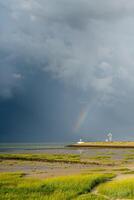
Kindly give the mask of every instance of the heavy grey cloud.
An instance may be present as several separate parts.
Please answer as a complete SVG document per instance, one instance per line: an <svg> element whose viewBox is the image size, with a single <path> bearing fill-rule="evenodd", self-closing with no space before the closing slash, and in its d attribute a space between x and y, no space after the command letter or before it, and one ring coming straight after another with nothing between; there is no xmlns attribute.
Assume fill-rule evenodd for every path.
<svg viewBox="0 0 134 200"><path fill-rule="evenodd" d="M134 61L133 55L134 53L133 45L134 39L133 35L134 31L133 27L134 23L134 2L125 0L113 1L96 0L94 1L81 0L65 1L58 0L54 1L31 0L23 0L20 2L16 0L7 0L6 2L0 1L0 34L1 68L0 66L1 82L0 84L2 88L1 94L4 94L7 90L9 94L14 86L16 76L12 75L15 73L19 73L20 69L15 62L19 59L31 65L36 63L36 67L52 73L55 77L64 81L68 84L72 84L88 92L88 90L92 89L104 95L117 95L118 92L121 95L125 95L128 90L133 89Z"/></svg>
<svg viewBox="0 0 134 200"><path fill-rule="evenodd" d="M107 124L112 123L108 126L112 125L118 128L118 126L113 119L116 116L118 120L123 122L133 118L133 103L134 97L133 93L134 89L134 26L134 1L130 0L115 0L111 1L101 0L20 0L8 0L4 1L0 0L0 96L5 97L12 97L16 88L19 92L32 73L36 73L39 69L43 73L47 73L51 74L51 78L59 80L64 84L68 86L81 91L85 94L80 101L84 101L85 110L92 106L92 101L95 101L99 112L93 113L96 117L105 115L102 120L106 117L106 113L112 113L110 118L112 122L106 120ZM127 121L128 126L132 126L132 121L129 125ZM117 115L122 112L121 116ZM129 104L128 109L125 108Z"/></svg>

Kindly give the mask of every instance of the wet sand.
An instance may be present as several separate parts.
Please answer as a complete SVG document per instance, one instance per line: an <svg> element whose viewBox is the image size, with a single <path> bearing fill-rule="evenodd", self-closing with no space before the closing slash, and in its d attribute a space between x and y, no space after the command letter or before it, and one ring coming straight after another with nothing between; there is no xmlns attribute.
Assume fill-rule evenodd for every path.
<svg viewBox="0 0 134 200"><path fill-rule="evenodd" d="M11 160L1 160L0 163L0 172L20 172L20 171L25 173L27 177L33 177L46 178L60 176L76 174L83 173L94 173L96 170L96 173L103 172L111 172L115 170L116 173L120 174L123 172L118 172L117 168L127 168L132 171L134 171L134 149L127 149L122 148L118 149L98 148L47 148L32 148L28 149L28 147L26 148L13 148L9 147L11 148L2 148L0 149L0 153L26 153L30 154L34 153L41 154L76 154L80 155L81 160L85 161L90 159L91 157L91 161L98 161L102 163L98 165L92 164L82 164L76 163L78 164L72 163L73 164L67 163L49 162L33 161ZM132 159L126 160L125 155L132 155L133 157ZM110 162L110 163L114 162L114 164L108 165L105 163ZM104 157L109 157L111 158L106 158Z"/></svg>
<svg viewBox="0 0 134 200"><path fill-rule="evenodd" d="M114 173L118 173L116 174L123 176L125 175L121 175L123 171L120 172L120 169L126 169L134 171L134 167L133 163L120 166L119 165L113 166L107 166L101 165L97 166L92 164L75 164L61 163L55 162L57 163L42 162L30 161L26 161L8 160L4 160L0 162L0 172L24 172L26 177L45 178L61 176L64 176L77 174L96 173L110 173L114 171ZM132 176L132 174L129 175ZM118 170L119 168L119 172Z"/></svg>
<svg viewBox="0 0 134 200"><path fill-rule="evenodd" d="M58 163L39 162L25 161L7 160L0 162L0 172L24 172L28 176L43 178L53 177L60 176L76 174L85 172L89 169L96 167L97 166L92 165L76 164Z"/></svg>

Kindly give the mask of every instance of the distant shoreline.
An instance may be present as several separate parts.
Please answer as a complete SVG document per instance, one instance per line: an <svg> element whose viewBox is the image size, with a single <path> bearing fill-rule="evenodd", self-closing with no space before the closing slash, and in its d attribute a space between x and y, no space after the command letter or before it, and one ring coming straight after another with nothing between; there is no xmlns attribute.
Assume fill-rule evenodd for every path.
<svg viewBox="0 0 134 200"><path fill-rule="evenodd" d="M106 148L134 148L134 142L123 141L121 142L116 141L114 142L83 142L80 144L81 143L76 143L68 145L66 146L69 147L91 147Z"/></svg>

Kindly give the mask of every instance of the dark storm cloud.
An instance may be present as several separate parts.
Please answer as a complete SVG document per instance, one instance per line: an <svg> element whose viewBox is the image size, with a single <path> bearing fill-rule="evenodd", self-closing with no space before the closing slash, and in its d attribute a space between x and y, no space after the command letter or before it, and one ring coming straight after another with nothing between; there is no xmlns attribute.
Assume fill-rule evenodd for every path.
<svg viewBox="0 0 134 200"><path fill-rule="evenodd" d="M133 129L132 120L134 108L132 103L134 99L133 91L134 89L134 50L133 46L134 40L134 2L131 0L115 0L111 1L99 0L40 0L10 0L4 1L0 0L0 94L1 98L14 98L14 94L24 93L28 85L33 83L37 78L37 89L38 85L39 75L36 79L36 74L40 72L51 75L51 79L75 90L79 90L78 98L80 103L78 103L75 110L82 110L83 116L86 116L81 126L85 123L85 128L90 126L93 131L104 129L106 122L113 130L121 132L121 123L125 124L125 129L129 128ZM86 124L86 120L90 119L87 109L94 118L95 123L92 123L92 126ZM45 96L48 94L40 92L37 97ZM119 126L114 119L114 117L119 121ZM45 99L41 104L45 107ZM31 92L26 98L30 98ZM73 119L76 117L71 113ZM38 95L35 91L34 96ZM40 111L42 109L37 106ZM42 87L45 82L42 82ZM98 118L97 116L104 116Z"/></svg>
<svg viewBox="0 0 134 200"><path fill-rule="evenodd" d="M44 71L49 71L51 72L60 79L70 83L70 80L75 85L84 89L89 89L92 87L99 92L104 92L109 93L116 92L116 81L126 81L129 75L129 81L133 81L131 76L133 72L133 53L134 53L132 44L133 40L132 33L134 3L131 1L114 1L110 2L100 1L59 1L47 1L35 0L24 1L19 2L14 0L12 1L1 2L1 10L5 12L1 12L1 41L0 39L2 53L6 55L1 57L2 66L5 65L6 71L10 74L11 80L11 91L12 89L12 82L14 82L12 75L16 71L20 71L18 66L15 63L17 59L21 59L31 63L36 63L36 67L44 69ZM1 69L1 74L3 74L4 69ZM10 78L6 77L5 76L4 81ZM7 84L7 89L10 84Z"/></svg>

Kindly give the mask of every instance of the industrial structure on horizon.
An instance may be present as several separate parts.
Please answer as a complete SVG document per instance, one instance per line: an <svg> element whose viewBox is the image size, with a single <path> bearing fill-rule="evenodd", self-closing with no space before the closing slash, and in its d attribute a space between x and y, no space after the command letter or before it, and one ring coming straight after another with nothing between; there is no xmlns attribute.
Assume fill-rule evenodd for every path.
<svg viewBox="0 0 134 200"><path fill-rule="evenodd" d="M108 142L112 142L112 136L113 138L112 133L108 133L107 137L109 137L105 139L107 140L104 141Z"/></svg>
<svg viewBox="0 0 134 200"><path fill-rule="evenodd" d="M109 133L108 132L107 137L105 141L106 142L112 142L113 137L112 133ZM84 140L83 142L81 138L77 143L78 144L83 144L84 142Z"/></svg>

